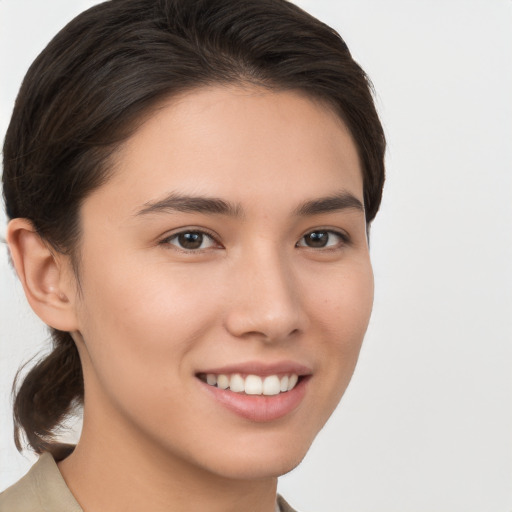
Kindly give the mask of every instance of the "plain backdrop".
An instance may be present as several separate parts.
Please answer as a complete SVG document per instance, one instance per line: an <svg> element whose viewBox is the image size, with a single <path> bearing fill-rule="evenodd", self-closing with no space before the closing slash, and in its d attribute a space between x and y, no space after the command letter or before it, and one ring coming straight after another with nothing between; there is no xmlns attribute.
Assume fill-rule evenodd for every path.
<svg viewBox="0 0 512 512"><path fill-rule="evenodd" d="M377 102L388 137L387 181L382 209L371 230L371 249L376 279L376 296L373 316L354 378L340 406L299 468L281 479L280 490L299 511L354 512L512 512L512 0L302 0L297 3L341 32L355 58L371 76L377 92ZM35 457L16 453L13 440L9 390L18 366L46 346L47 333L29 310L2 246L0 252L0 490L15 481L27 470ZM0 131L3 139L18 87L30 62L64 23L97 1L89 0L0 0ZM5 228L5 216L0 217L1 230Z"/></svg>

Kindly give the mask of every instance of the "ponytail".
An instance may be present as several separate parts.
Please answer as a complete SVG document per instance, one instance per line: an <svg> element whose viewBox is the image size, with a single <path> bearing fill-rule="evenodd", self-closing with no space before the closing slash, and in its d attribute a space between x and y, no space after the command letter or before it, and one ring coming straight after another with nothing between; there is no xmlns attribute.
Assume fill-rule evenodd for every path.
<svg viewBox="0 0 512 512"><path fill-rule="evenodd" d="M69 333L52 329L53 351L34 366L25 377L16 391L16 386L19 376L19 370L13 387L14 401L13 409L14 415L14 438L17 449L22 450L22 437L26 438L29 446L37 453L48 451L57 456L66 446L55 441L56 431L64 419L72 414L75 406L83 403L83 377L81 365L77 349L73 339Z"/></svg>

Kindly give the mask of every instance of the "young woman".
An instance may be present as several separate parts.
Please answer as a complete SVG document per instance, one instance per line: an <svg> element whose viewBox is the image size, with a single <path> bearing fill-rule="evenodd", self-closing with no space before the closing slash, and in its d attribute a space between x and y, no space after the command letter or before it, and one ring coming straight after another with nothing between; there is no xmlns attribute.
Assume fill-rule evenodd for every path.
<svg viewBox="0 0 512 512"><path fill-rule="evenodd" d="M296 467L339 401L352 375L372 308L373 282L368 249L368 228L379 207L384 176L384 138L366 76L352 58L342 39L331 29L285 0L111 0L85 11L61 31L35 61L23 82L5 140L3 184L9 222L7 238L14 265L32 309L51 328L55 350L31 370L19 387L15 401L16 443L21 450L22 434L41 458L24 478L0 495L0 511L41 511L187 510L272 512L292 510L276 493L277 477ZM77 406L83 407L83 430L77 446L59 445L56 435L63 420Z"/></svg>

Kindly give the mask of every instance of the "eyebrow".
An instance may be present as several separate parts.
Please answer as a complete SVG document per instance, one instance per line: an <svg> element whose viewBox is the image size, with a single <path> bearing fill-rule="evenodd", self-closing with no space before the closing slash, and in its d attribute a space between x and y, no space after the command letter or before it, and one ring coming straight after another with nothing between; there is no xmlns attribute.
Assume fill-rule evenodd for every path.
<svg viewBox="0 0 512 512"><path fill-rule="evenodd" d="M240 217L242 214L242 209L240 205L231 203L219 198L198 196L192 196L172 193L163 199L156 202L151 202L145 203L144 207L138 211L136 215L142 215L152 213L192 212L199 213L222 215L233 217Z"/></svg>
<svg viewBox="0 0 512 512"><path fill-rule="evenodd" d="M136 214L137 216L154 213L171 213L176 212L197 213L221 215L232 217L243 217L243 209L241 205L237 203L232 203L216 197L192 196L172 193L161 200L154 202L147 202L143 206ZM304 217L350 209L354 209L364 213L364 207L362 202L352 194L346 191L342 191L333 195L328 196L306 201L298 206L293 212L293 216Z"/></svg>
<svg viewBox="0 0 512 512"><path fill-rule="evenodd" d="M319 214L340 211L348 209L354 209L364 213L364 207L362 202L357 197L350 193L345 191L333 195L312 200L304 202L295 209L294 214L297 216L311 216Z"/></svg>

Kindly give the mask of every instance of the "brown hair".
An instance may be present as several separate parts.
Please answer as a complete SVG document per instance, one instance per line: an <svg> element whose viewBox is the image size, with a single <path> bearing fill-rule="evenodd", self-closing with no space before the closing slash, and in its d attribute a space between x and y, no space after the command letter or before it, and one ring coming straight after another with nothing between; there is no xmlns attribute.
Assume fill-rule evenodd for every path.
<svg viewBox="0 0 512 512"><path fill-rule="evenodd" d="M334 30L285 0L112 0L98 5L82 13L61 30L31 65L19 92L4 143L3 190L8 218L22 217L30 220L39 234L56 250L70 255L76 264L80 237L79 213L81 201L109 178L109 156L136 128L139 122L161 100L192 88L221 83L253 83L270 89L302 91L331 105L349 128L358 149L363 171L364 199L367 223L372 222L380 205L384 175L385 138L373 101L369 79L351 56L345 43ZM83 377L77 350L70 334L52 329L53 351L31 369L16 392L14 406L15 444L21 451L21 430L35 451L55 450L54 433L74 404L83 401Z"/></svg>

